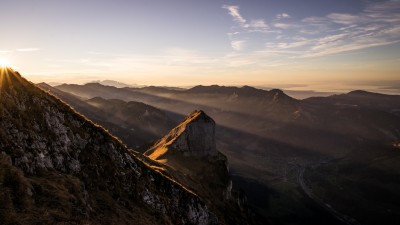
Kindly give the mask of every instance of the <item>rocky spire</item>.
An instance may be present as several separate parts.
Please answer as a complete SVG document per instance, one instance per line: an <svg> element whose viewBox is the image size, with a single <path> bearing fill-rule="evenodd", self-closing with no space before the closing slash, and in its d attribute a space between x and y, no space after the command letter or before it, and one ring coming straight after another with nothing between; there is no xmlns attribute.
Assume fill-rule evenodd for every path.
<svg viewBox="0 0 400 225"><path fill-rule="evenodd" d="M208 204L210 208L215 209L220 218L223 218L222 223L229 224L252 224L254 223L244 207L237 202L243 202L243 198L239 197L236 190L232 190L232 181L229 172L227 157L216 149L215 130L216 125L213 119L209 117L206 113L200 110L196 110L186 117L184 121L174 128L168 134L158 141L145 153L149 158L158 161L154 168L161 168L162 171L180 182L200 196L201 198L209 200Z"/></svg>
<svg viewBox="0 0 400 225"><path fill-rule="evenodd" d="M186 156L196 156L198 157L215 155L217 154L215 137L215 124L214 120L201 110L196 110L186 117L184 121L172 130L145 153L147 155L154 160L161 159L167 154L171 154L179 152Z"/></svg>

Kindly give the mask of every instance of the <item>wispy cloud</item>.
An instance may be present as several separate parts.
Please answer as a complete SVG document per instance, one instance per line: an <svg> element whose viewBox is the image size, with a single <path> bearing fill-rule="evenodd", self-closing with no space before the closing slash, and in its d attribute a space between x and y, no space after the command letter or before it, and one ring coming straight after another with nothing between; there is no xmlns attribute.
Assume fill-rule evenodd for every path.
<svg viewBox="0 0 400 225"><path fill-rule="evenodd" d="M223 5L222 8L227 10L229 15L233 18L233 20L238 26L232 28L232 32L229 32L228 35L231 41L230 43L233 50L236 51L241 51L245 50L246 44L248 42L241 39L239 39L235 36L239 35L251 33L264 33L269 31L269 26L264 19L254 19L248 20L241 15L239 6L233 5Z"/></svg>
<svg viewBox="0 0 400 225"><path fill-rule="evenodd" d="M267 37L260 35L256 41L265 41L265 49L255 50L259 53L269 54L274 53L285 54L289 57L305 58L325 56L364 49L372 47L387 45L400 42L400 0L388 0L383 2L368 2L363 10L358 13L350 14L346 13L331 13L324 16L316 17L309 17L296 20L286 13L277 14L276 19L267 24L264 19L260 19L259 27L265 31L267 30L272 34ZM250 29L250 24L240 13L238 6L223 6L244 31ZM230 42L234 50L242 49L240 41ZM275 38L270 37L275 33Z"/></svg>
<svg viewBox="0 0 400 225"><path fill-rule="evenodd" d="M279 22L278 23L274 23L273 26L277 28L284 29L292 29L298 27L296 24L287 23L283 23Z"/></svg>
<svg viewBox="0 0 400 225"><path fill-rule="evenodd" d="M279 49L290 49L302 47L311 43L311 40L299 40L301 41L289 42L290 43L284 42L279 43L275 46Z"/></svg>
<svg viewBox="0 0 400 225"><path fill-rule="evenodd" d="M332 22L340 24L349 25L358 23L362 21L363 19L363 18L357 15L345 14L336 13L332 13L327 16Z"/></svg>
<svg viewBox="0 0 400 225"><path fill-rule="evenodd" d="M243 29L246 31L257 32L265 32L268 28L268 26L264 19L254 19L249 21L247 20L241 15L239 10L240 10L239 6L233 5L223 5L223 7L221 8L228 10L228 12L232 17L235 22Z"/></svg>
<svg viewBox="0 0 400 225"><path fill-rule="evenodd" d="M265 21L261 19L256 19L258 20L251 20L249 24L248 25L249 28L264 29L268 28L268 26Z"/></svg>
<svg viewBox="0 0 400 225"><path fill-rule="evenodd" d="M242 26L246 26L246 22L247 22L241 15L239 12L239 6L229 5L225 5L221 8L227 9L230 15L233 17L234 21L238 23Z"/></svg>
<svg viewBox="0 0 400 225"><path fill-rule="evenodd" d="M330 14L325 17L325 26L329 27L331 31L321 35L321 36L315 43L304 55L306 57L315 57L335 54L345 52L359 50L367 48L392 44L400 41L400 14L398 13L400 10L400 1L394 0L378 3L370 3L361 13L355 14L344 14L334 13Z"/></svg>
<svg viewBox="0 0 400 225"><path fill-rule="evenodd" d="M289 14L285 13L279 13L281 14L277 14L276 17L278 19L284 19L291 18L291 16Z"/></svg>
<svg viewBox="0 0 400 225"><path fill-rule="evenodd" d="M236 41L231 41L231 46L234 50L239 51L243 50L244 48L245 42L247 41L239 40L234 40Z"/></svg>
<svg viewBox="0 0 400 225"><path fill-rule="evenodd" d="M16 49L16 51L21 52L29 52L42 50L39 48L22 48L20 49Z"/></svg>

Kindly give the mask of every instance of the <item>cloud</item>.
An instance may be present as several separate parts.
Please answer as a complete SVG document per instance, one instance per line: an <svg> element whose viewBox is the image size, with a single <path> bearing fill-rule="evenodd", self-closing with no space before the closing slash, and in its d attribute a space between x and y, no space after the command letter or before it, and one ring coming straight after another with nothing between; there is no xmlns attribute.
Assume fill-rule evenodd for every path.
<svg viewBox="0 0 400 225"><path fill-rule="evenodd" d="M332 13L327 16L330 20L336 23L341 24L348 25L355 24L359 22L364 18L361 17L356 15L346 14Z"/></svg>
<svg viewBox="0 0 400 225"><path fill-rule="evenodd" d="M291 16L289 14L285 13L279 13L281 14L277 14L276 17L278 19L284 19L291 18Z"/></svg>
<svg viewBox="0 0 400 225"><path fill-rule="evenodd" d="M29 52L42 50L39 48L22 48L20 49L16 49L16 51L23 52Z"/></svg>
<svg viewBox="0 0 400 225"><path fill-rule="evenodd" d="M287 43L282 42L277 44L276 47L280 49L288 49L301 47L309 44L310 42L310 40L304 40L300 41Z"/></svg>
<svg viewBox="0 0 400 225"><path fill-rule="evenodd" d="M382 46L396 43L396 41L379 42L375 42L371 41L357 41L351 44L339 45L335 45L317 46L312 49L318 51L311 51L303 55L302 57L306 58L313 57L318 57L336 54L341 53L358 50L368 48L379 46Z"/></svg>
<svg viewBox="0 0 400 225"><path fill-rule="evenodd" d="M264 20L260 19L256 20L252 20L248 26L252 28L262 28L260 29L268 28L268 26L265 22Z"/></svg>
<svg viewBox="0 0 400 225"><path fill-rule="evenodd" d="M239 6L229 5L225 5L221 8L227 9L229 13L233 18L235 22L239 23L241 26L245 26L246 25L246 21L241 15L239 12Z"/></svg>
<svg viewBox="0 0 400 225"><path fill-rule="evenodd" d="M397 25L400 24L400 14L398 13L400 9L400 1L391 0L386 2L376 3L371 3L361 12L357 14L345 14L333 13L326 16L324 24L329 27L333 34L326 33L317 40L314 46L303 56L308 57L316 57L329 55L352 51L364 49L372 47L387 45L400 42L400 27Z"/></svg>
<svg viewBox="0 0 400 225"><path fill-rule="evenodd" d="M239 10L239 6L231 5L223 5L223 7L221 8L228 10L229 15L231 15L234 21L243 29L247 31L254 32L265 32L268 28L268 26L264 19L258 19L250 20L250 22L243 17L240 13Z"/></svg>
<svg viewBox="0 0 400 225"><path fill-rule="evenodd" d="M303 47L303 53L299 54L299 57L318 57L365 49L373 47L387 45L400 42L400 27L397 25L400 24L400 1L392 0L376 3L369 3L363 11L353 14L331 13L323 17L311 17L305 18L300 21L289 23L274 23L272 26L283 31L280 35L280 39L286 39L286 42L282 42L269 44L269 48L274 47L276 51L292 48ZM305 37L308 41L298 41L291 37L293 33L288 34L284 31L290 29L291 33L297 31L297 35Z"/></svg>
<svg viewBox="0 0 400 225"><path fill-rule="evenodd" d="M234 40L236 41L231 41L231 47L236 51L240 51L244 49L246 41L240 40Z"/></svg>
<svg viewBox="0 0 400 225"><path fill-rule="evenodd" d="M297 28L298 26L293 24L285 23L274 23L273 26L277 28L284 29L290 29Z"/></svg>
<svg viewBox="0 0 400 225"><path fill-rule="evenodd" d="M393 44L400 42L400 1L392 0L387 0L383 2L376 2L368 1L365 8L354 14L332 12L322 16L314 16L298 19L292 18L288 13L281 13L276 15L276 19L268 23L265 19L261 18L256 20L252 20L242 15L239 6L223 6L236 24L228 34L233 52L227 58L221 59L221 62L229 62L228 66L256 66L260 68L270 64L279 65L285 65L293 63L301 59L324 57L340 54L356 53L368 48Z"/></svg>

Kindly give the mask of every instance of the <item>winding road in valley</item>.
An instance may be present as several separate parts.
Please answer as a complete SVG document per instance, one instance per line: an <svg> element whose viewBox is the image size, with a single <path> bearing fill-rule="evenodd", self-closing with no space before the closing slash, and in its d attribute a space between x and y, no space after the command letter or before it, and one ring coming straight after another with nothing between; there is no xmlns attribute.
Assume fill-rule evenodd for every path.
<svg viewBox="0 0 400 225"><path fill-rule="evenodd" d="M305 194L317 204L328 212L334 217L338 220L347 225L361 225L361 224L351 217L341 213L337 211L333 208L329 204L325 203L315 195L312 192L311 188L309 188L306 184L304 180L304 173L306 168L303 166L301 166L299 171L298 178L298 182Z"/></svg>

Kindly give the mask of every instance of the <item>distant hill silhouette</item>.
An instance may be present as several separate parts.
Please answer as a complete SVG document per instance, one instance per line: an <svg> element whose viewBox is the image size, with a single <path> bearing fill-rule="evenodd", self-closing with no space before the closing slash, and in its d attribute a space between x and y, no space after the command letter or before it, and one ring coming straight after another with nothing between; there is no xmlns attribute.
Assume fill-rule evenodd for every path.
<svg viewBox="0 0 400 225"><path fill-rule="evenodd" d="M88 83L96 83L107 86L113 86L119 88L130 87L134 87L138 85L132 85L123 83L118 81L110 80L103 80L99 81L93 81Z"/></svg>

